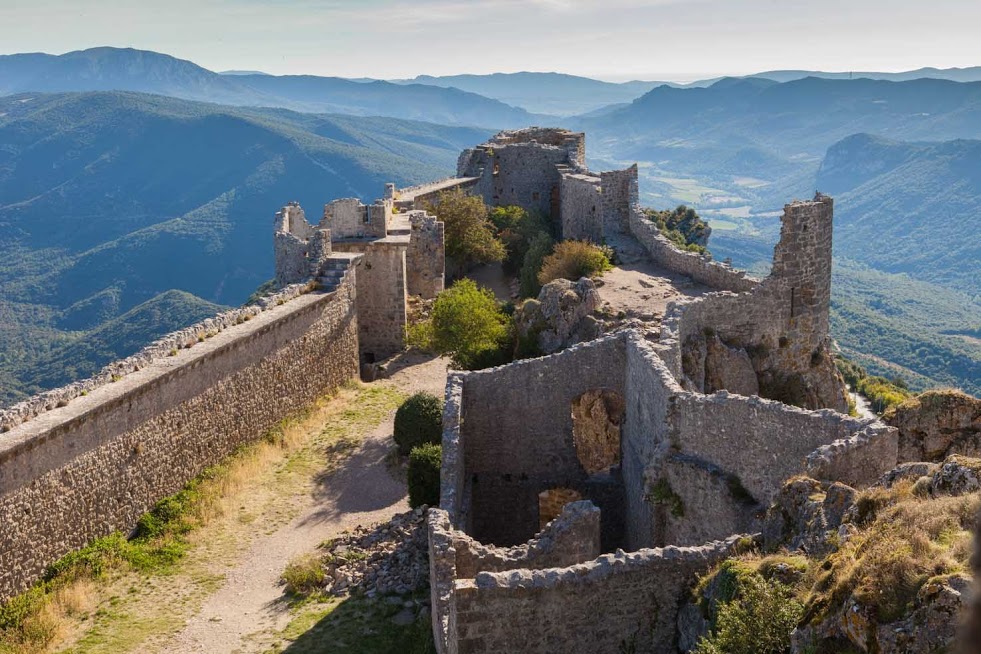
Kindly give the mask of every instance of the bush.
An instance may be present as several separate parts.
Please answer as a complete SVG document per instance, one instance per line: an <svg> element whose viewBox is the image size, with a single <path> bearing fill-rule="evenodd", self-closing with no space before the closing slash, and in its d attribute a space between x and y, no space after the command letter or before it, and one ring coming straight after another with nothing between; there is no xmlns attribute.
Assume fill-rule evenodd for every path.
<svg viewBox="0 0 981 654"><path fill-rule="evenodd" d="M409 499L409 505L413 508L423 505L434 506L439 505L440 486L441 447L439 445L427 444L415 448L410 452L407 480Z"/></svg>
<svg viewBox="0 0 981 654"><path fill-rule="evenodd" d="M455 366L464 369L475 369L508 362L512 348L513 333L511 317L504 312L489 289L480 288L471 279L461 279L437 296L429 319L412 326L407 333L407 343L411 346L450 356Z"/></svg>
<svg viewBox="0 0 981 654"><path fill-rule="evenodd" d="M503 268L505 273L511 275L517 275L522 266L532 241L540 235L545 235L551 242L551 228L547 219L537 212L527 212L523 208L515 206L494 207L490 212L489 217L506 249L506 255L503 261Z"/></svg>
<svg viewBox="0 0 981 654"><path fill-rule="evenodd" d="M554 246L553 240L548 234L540 233L530 241L520 271L520 294L524 297L537 297L541 289L541 285L538 280L538 274L546 257L551 254Z"/></svg>
<svg viewBox="0 0 981 654"><path fill-rule="evenodd" d="M585 241L570 241L562 242L556 245L552 254L546 257L538 274L538 282L543 285L560 278L576 281L582 277L590 277L610 269L611 265L608 256L602 248Z"/></svg>
<svg viewBox="0 0 981 654"><path fill-rule="evenodd" d="M319 557L314 554L305 554L291 560L282 574L281 579L284 583L288 593L296 595L311 593L321 586L325 578L325 573Z"/></svg>
<svg viewBox="0 0 981 654"><path fill-rule="evenodd" d="M908 389L906 382L902 378L896 377L890 380L880 376L870 376L864 368L840 355L836 355L835 360L836 367L851 388L869 400L872 410L878 414L882 414L888 409L901 403L913 395Z"/></svg>
<svg viewBox="0 0 981 654"><path fill-rule="evenodd" d="M414 447L425 444L437 444L441 443L443 401L435 395L424 392L420 392L413 395L403 402L396 412L394 426L394 439L398 447L400 454L408 455Z"/></svg>
<svg viewBox="0 0 981 654"><path fill-rule="evenodd" d="M737 595L719 607L715 628L710 636L699 641L694 654L781 654L790 650L790 635L803 617L804 607L794 596L790 588L774 581L768 581L756 574L748 574L739 580Z"/></svg>
<svg viewBox="0 0 981 654"><path fill-rule="evenodd" d="M652 209L644 209L645 216L656 225L663 235L673 242L680 249L695 252L702 254L707 252L706 244L711 230L693 209L681 204L674 210L659 211Z"/></svg>

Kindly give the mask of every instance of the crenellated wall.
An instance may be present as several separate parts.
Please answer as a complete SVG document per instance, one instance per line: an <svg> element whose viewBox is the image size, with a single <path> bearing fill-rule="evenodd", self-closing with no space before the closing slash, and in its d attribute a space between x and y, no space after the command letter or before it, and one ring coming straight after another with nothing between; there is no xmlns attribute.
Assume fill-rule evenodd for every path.
<svg viewBox="0 0 981 654"><path fill-rule="evenodd" d="M161 498L175 492L206 467L219 462L240 445L257 439L276 423L355 376L358 370L358 321L355 305L355 280L349 272L334 293L313 292L272 304L265 312L256 307L251 316L143 366L10 429L0 436L0 598L10 596L37 579L50 563L96 538L116 531L131 532L140 516Z"/></svg>

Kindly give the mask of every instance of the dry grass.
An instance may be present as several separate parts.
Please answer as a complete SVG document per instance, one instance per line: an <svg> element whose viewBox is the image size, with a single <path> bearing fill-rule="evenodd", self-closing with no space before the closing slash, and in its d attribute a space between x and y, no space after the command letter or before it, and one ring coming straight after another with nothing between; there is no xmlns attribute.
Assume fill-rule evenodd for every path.
<svg viewBox="0 0 981 654"><path fill-rule="evenodd" d="M241 494L253 486L262 475L279 466L288 465L300 451L325 437L331 438L353 416L375 419L380 411L388 412L401 398L391 390L365 387L355 381L341 389L338 396L325 396L301 414L284 420L258 441L241 448L221 465L210 468L178 494L162 501L157 506L165 509L157 515L147 514L141 521L141 527L149 525L150 536L128 542L117 535L101 539L81 552L70 555L53 567L58 569L52 578L0 607L0 654L40 654L55 650L72 632L77 631L80 620L93 613L107 598L107 589L116 578L134 568L144 573L167 572L192 544L208 539L208 533L200 528L236 512L241 503ZM358 399L358 407L349 406Z"/></svg>
<svg viewBox="0 0 981 654"><path fill-rule="evenodd" d="M963 573L967 570L972 544L971 529L981 504L981 498L976 494L961 496L920 497L913 493L914 483L906 482L888 490L879 488L864 492L859 498L859 530L839 550L811 569L813 584L808 603L808 618L819 618L841 607L849 597L874 610L880 623L892 622L906 614L921 587L933 577Z"/></svg>

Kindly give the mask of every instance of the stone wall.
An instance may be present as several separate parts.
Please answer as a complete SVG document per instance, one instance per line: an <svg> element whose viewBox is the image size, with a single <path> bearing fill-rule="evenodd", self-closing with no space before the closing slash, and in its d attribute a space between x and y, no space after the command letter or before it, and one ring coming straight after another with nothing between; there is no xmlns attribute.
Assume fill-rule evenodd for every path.
<svg viewBox="0 0 981 654"><path fill-rule="evenodd" d="M670 373L652 344L635 334L626 337L627 364L625 385L626 414L621 435L622 458L621 469L624 482L626 546L632 550L653 546L658 528L655 507L651 504L649 494L659 474L658 468L650 463L662 460L668 454L671 444L671 424L674 399L682 390Z"/></svg>
<svg viewBox="0 0 981 654"><path fill-rule="evenodd" d="M687 276L713 289L730 291L739 293L752 290L759 284L759 280L747 276L745 272L736 270L727 265L713 261L708 256L680 250L674 244L661 234L656 225L645 217L639 206L635 205L630 209L627 220L630 231L649 253L654 262L667 269Z"/></svg>
<svg viewBox="0 0 981 654"><path fill-rule="evenodd" d="M794 202L785 207L780 241L775 248L774 265L770 275L747 293L717 293L670 307L662 324L662 342L671 344L675 349L668 364L687 388L707 393L725 389L742 393L757 392L762 396L810 409L831 408L841 412L847 412L846 388L834 365L831 353L828 318L830 298L832 203L830 198L819 196L812 202Z"/></svg>
<svg viewBox="0 0 981 654"><path fill-rule="evenodd" d="M38 578L48 564L95 539L117 530L129 533L140 516L161 498L175 492L205 468L222 460L241 444L255 440L276 423L356 375L358 367L354 279L349 274L334 293L310 293L255 314L253 318L231 326L200 343L160 359L16 427L0 437L0 597L11 596Z"/></svg>
<svg viewBox="0 0 981 654"><path fill-rule="evenodd" d="M579 345L552 356L516 362L504 367L462 374L460 436L464 462L455 462L467 471L461 493L469 508L464 526L476 539L501 545L510 545L526 541L538 531L538 493L549 488L573 488L602 509L606 543L615 542L622 514L619 473L589 476L579 460L573 436L572 402L588 390L608 390L623 394L625 368L623 339L616 335Z"/></svg>
<svg viewBox="0 0 981 654"><path fill-rule="evenodd" d="M473 150L464 176L479 178L472 188L472 193L481 196L489 206L504 206L513 205L558 219L560 174L557 166L568 162L568 152L560 147L530 143L499 144L493 142Z"/></svg>
<svg viewBox="0 0 981 654"><path fill-rule="evenodd" d="M457 579L446 600L447 620L438 624L437 645L439 651L448 654L471 652L558 652L597 654L631 652L672 653L676 651L678 607L699 574L737 551L738 536L725 541L692 548L670 547L604 555L590 562L563 568L480 573L473 579Z"/></svg>
<svg viewBox="0 0 981 654"><path fill-rule="evenodd" d="M757 397L741 397L722 391L708 396L695 393L682 393L677 396L673 441L677 450L714 464L734 475L749 494L759 502L766 504L788 478L805 470L807 457L818 448L840 439L848 438L876 421L872 419L859 420L833 411L808 411Z"/></svg>
<svg viewBox="0 0 981 654"><path fill-rule="evenodd" d="M639 202L638 166L635 164L624 170L601 172L603 227L604 234L615 232L627 233L630 228L630 214Z"/></svg>
<svg viewBox="0 0 981 654"><path fill-rule="evenodd" d="M310 266L308 259L307 242L314 233L314 229L307 221L303 210L298 203L293 202L283 207L275 216L274 229L274 244L275 278L278 284L282 286L301 282L309 278Z"/></svg>
<svg viewBox="0 0 981 654"><path fill-rule="evenodd" d="M600 244L603 239L603 210L605 198L600 189L600 179L592 175L573 173L566 173L560 177L561 239L587 240Z"/></svg>
<svg viewBox="0 0 981 654"><path fill-rule="evenodd" d="M407 318L406 299L406 260L407 240L403 237L390 237L364 243L363 256L357 265L357 304L360 348L367 359L381 360L403 350Z"/></svg>
<svg viewBox="0 0 981 654"><path fill-rule="evenodd" d="M357 198L344 198L335 200L325 205L323 217L320 223L321 227L330 229L334 239L349 239L382 238L386 236L392 219L393 202L389 199L377 200L373 205L365 205Z"/></svg>
<svg viewBox="0 0 981 654"><path fill-rule="evenodd" d="M411 227L409 242L406 255L407 291L410 295L416 295L426 298L433 298L445 288L445 250L444 223L423 211L411 211L408 216Z"/></svg>

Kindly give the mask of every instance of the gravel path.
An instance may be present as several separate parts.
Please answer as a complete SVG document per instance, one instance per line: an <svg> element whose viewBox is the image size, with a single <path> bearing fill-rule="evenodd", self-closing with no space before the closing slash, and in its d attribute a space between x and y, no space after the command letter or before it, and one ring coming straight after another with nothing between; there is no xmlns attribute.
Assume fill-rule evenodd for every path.
<svg viewBox="0 0 981 654"><path fill-rule="evenodd" d="M301 554L311 552L322 542L354 527L385 521L395 514L407 510L404 483L393 478L386 464L386 456L390 448L394 413L376 427L338 470L318 481L313 492L300 499L302 506L298 517L272 533L257 538L239 561L226 571L226 582L205 601L201 609L167 642L162 651L177 654L197 652L214 654L262 651L268 647L273 633L286 627L290 619L278 579L290 559ZM441 395L445 386L447 360L409 356L397 364L390 378L375 383L392 385L406 394L424 390Z"/></svg>

